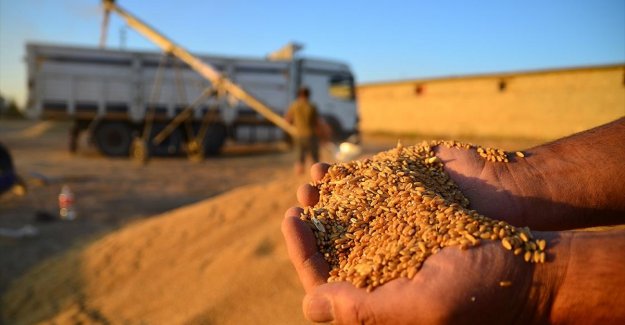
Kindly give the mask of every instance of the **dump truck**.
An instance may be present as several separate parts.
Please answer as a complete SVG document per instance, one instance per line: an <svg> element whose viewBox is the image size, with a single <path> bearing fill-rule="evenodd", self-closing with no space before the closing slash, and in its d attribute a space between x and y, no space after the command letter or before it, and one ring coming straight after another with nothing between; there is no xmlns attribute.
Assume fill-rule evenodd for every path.
<svg viewBox="0 0 625 325"><path fill-rule="evenodd" d="M28 70L28 112L30 116L45 119L67 119L73 121L75 132L87 131L97 148L106 156L128 156L131 149L133 138L144 131L148 118L151 123L150 137L157 135L189 106L192 99L201 98L189 115L192 130L197 134L203 120L210 120L201 143L206 154L217 154L227 138L239 143L282 141L286 133L243 101L228 95L201 97L204 91L211 88L211 83L175 57L157 52L119 50L35 43L29 43L25 51ZM290 59L278 58L252 58L200 55L199 58L267 105L276 115L283 115L301 85L309 87L320 114L330 127L337 138L345 138L358 132L358 114L355 98L353 74L347 64L335 61L294 57ZM188 135L182 122L161 142L151 148L154 154L175 154L183 151Z"/></svg>

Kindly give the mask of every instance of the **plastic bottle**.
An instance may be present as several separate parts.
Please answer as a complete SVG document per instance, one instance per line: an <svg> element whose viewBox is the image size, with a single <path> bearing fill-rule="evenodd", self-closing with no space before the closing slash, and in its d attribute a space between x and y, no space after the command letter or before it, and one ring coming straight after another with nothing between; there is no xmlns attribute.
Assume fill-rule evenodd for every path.
<svg viewBox="0 0 625 325"><path fill-rule="evenodd" d="M61 190L59 197L59 207L60 209L59 214L61 219L66 220L74 220L76 217L76 213L74 205L74 194L67 185L64 185Z"/></svg>

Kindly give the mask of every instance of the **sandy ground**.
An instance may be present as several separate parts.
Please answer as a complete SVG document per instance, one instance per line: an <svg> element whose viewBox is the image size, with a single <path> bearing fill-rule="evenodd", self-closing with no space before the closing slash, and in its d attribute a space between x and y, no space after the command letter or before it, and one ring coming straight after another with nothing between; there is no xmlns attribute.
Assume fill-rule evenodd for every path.
<svg viewBox="0 0 625 325"><path fill-rule="evenodd" d="M43 258L53 255L81 242L90 235L105 233L117 229L130 222L211 197L242 185L274 179L290 172L291 157L285 149L278 146L258 148L248 148L246 152L231 150L222 157L210 159L200 163L192 163L181 157L155 159L143 168L127 159L109 159L99 156L93 148L86 148L74 156L66 151L67 124L53 124L41 129L41 123L0 121L0 139L11 151L19 173L27 179L34 174L42 175L50 181L48 186L34 186L27 196L19 198L9 195L0 198L0 228L18 228L30 223L39 230L40 236L31 239L16 241L0 239L3 254L0 254L0 290L5 288L9 280ZM57 198L62 185L68 185L75 194L78 219L73 222L38 223L34 221L36 211L58 213Z"/></svg>
<svg viewBox="0 0 625 325"><path fill-rule="evenodd" d="M0 227L14 229L30 224L37 228L39 234L32 238L0 239L0 286L3 321L10 324L28 324L40 322L67 324L85 323L206 324L276 323L285 324L303 323L300 306L303 292L288 261L279 228L283 211L295 203L295 189L307 177L294 177L291 168L293 158L284 145L231 146L219 157L195 164L179 157L154 159L145 167L126 159L111 159L99 156L93 149L83 147L79 154L71 155L65 151L67 124L0 120L0 140L11 150L19 172L27 178L42 174L48 181L48 185L34 185L25 197L0 196ZM57 212L57 197L62 185L68 185L75 192L78 217L75 221L38 222L33 219L37 211ZM535 144L530 141L479 139L464 139L510 150L522 149ZM364 137L365 154L389 148L396 139L392 137ZM415 143L418 139L402 139L405 144Z"/></svg>
<svg viewBox="0 0 625 325"><path fill-rule="evenodd" d="M294 203L293 197L281 194L290 192L298 181L292 178L284 178L267 184L245 186L214 198L127 226L85 246L38 265L16 282L3 298L4 318L16 324L28 324L43 321L50 323L151 324L304 324L300 306L303 293L296 275L289 262L279 229L282 211Z"/></svg>

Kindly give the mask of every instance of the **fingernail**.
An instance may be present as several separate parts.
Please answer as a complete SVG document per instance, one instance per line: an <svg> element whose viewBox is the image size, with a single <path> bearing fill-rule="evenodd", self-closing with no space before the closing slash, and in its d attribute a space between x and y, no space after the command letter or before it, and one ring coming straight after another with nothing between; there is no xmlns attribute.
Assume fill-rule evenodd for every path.
<svg viewBox="0 0 625 325"><path fill-rule="evenodd" d="M330 301L325 297L321 295L313 295L308 298L306 312L306 317L310 320L316 322L328 322L333 321L334 317L333 316L332 305Z"/></svg>

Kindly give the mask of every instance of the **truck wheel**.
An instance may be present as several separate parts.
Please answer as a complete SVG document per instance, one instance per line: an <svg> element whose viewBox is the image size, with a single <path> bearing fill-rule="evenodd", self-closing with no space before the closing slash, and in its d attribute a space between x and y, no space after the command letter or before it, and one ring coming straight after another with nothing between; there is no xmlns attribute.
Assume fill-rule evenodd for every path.
<svg viewBox="0 0 625 325"><path fill-rule="evenodd" d="M95 129L93 134L96 145L102 153L108 156L128 156L132 140L131 128L128 124L121 122L109 122L105 121L98 124Z"/></svg>
<svg viewBox="0 0 625 325"><path fill-rule="evenodd" d="M208 156L213 156L219 154L225 142L227 134L227 131L225 126L221 124L216 124L209 126L203 142L204 144L204 154Z"/></svg>
<svg viewBox="0 0 625 325"><path fill-rule="evenodd" d="M155 123L151 129L150 140L148 144L151 156L158 156L162 157L167 156L177 155L183 152L183 146L182 133L180 128L175 129L172 133L159 144L157 145L152 142L152 141L160 132L166 128L167 124L163 123Z"/></svg>

